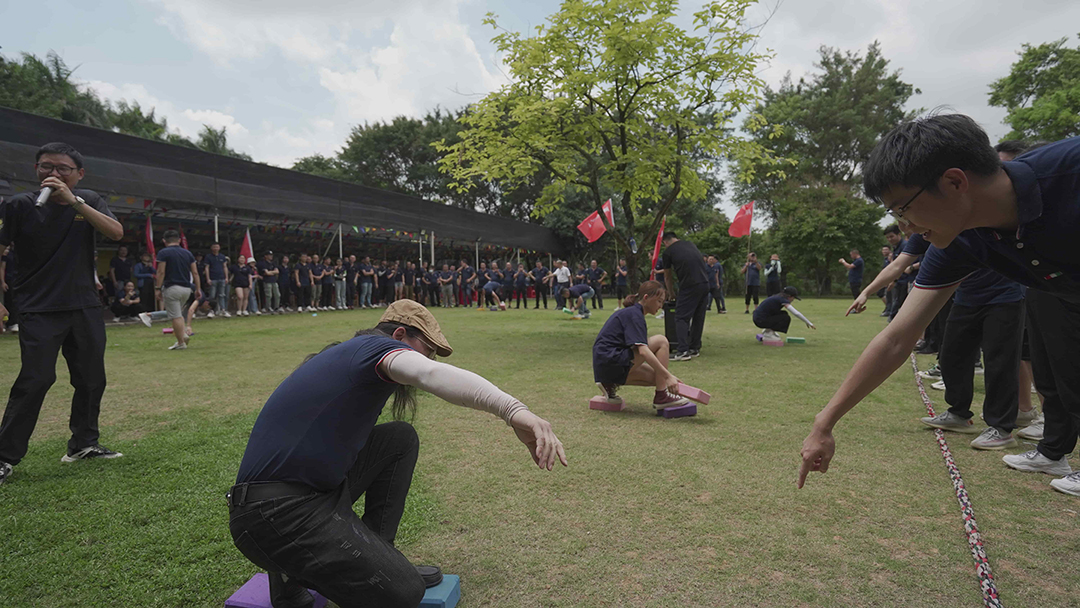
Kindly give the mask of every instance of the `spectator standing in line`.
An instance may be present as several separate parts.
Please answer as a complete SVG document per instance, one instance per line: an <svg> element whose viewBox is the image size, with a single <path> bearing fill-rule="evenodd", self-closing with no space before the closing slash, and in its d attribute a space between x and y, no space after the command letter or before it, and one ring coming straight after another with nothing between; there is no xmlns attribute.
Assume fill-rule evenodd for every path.
<svg viewBox="0 0 1080 608"><path fill-rule="evenodd" d="M584 284L588 282L588 274L585 268L584 264L579 262L575 271L574 274L573 284L575 285Z"/></svg>
<svg viewBox="0 0 1080 608"><path fill-rule="evenodd" d="M616 277L615 281L617 306L622 308L622 303L629 294L629 275L627 264L625 259L620 259L618 267L616 269Z"/></svg>
<svg viewBox="0 0 1080 608"><path fill-rule="evenodd" d="M0 304L7 309L7 332L18 333L18 319L13 296L13 290L17 277L17 266L14 245L8 245L0 258ZM0 334L4 331L5 322L2 315L0 315Z"/></svg>
<svg viewBox="0 0 1080 608"><path fill-rule="evenodd" d="M404 287L405 283L404 278L404 270L402 262L396 260L393 264L394 277L393 278L394 301L404 299Z"/></svg>
<svg viewBox="0 0 1080 608"><path fill-rule="evenodd" d="M171 321L176 342L168 350L183 350L187 348L190 337L185 319L186 314L185 305L190 303L194 294L196 301L200 294L200 283L195 258L189 251L180 246L180 233L175 230L166 230L163 236L165 247L157 253L157 272L155 282L155 289L161 292L165 307L164 313ZM150 327L151 314L143 313L140 317L146 325Z"/></svg>
<svg viewBox="0 0 1080 608"><path fill-rule="evenodd" d="M890 321L895 318L907 297L909 284L915 277L909 265L894 282L891 286L893 293L893 303L889 317ZM908 241L903 238L902 234L897 223L884 229L884 233L889 244L892 248L892 254L894 259L898 258L904 251Z"/></svg>
<svg viewBox="0 0 1080 608"><path fill-rule="evenodd" d="M379 260L377 264L376 274L375 293L377 297L377 305L384 308L387 304L387 293L389 285L386 279L388 268L386 260Z"/></svg>
<svg viewBox="0 0 1080 608"><path fill-rule="evenodd" d="M677 350L669 356L672 360L683 361L700 355L707 300L709 289L708 272L701 253L692 242L679 240L673 231L668 231L663 234L662 238L665 249L662 257L665 269L670 270L664 274L667 294L674 294L674 279L679 278L679 288L676 300L676 328L678 339Z"/></svg>
<svg viewBox="0 0 1080 608"><path fill-rule="evenodd" d="M15 282L9 287L20 315L19 329L21 368L12 388L0 425L0 484L9 479L13 469L25 455L45 397L56 378L56 360L61 349L68 365L74 390L69 426L72 432L62 463L94 458L115 458L122 455L99 444L98 420L101 400L106 386L104 358L106 335L96 284L97 271L93 261L96 231L115 242L123 238L123 228L97 193L75 187L85 175L81 153L65 143L50 143L37 150L34 168L42 189L16 194L0 206L0 250L14 243L17 252ZM45 187L53 190L44 205L36 206L36 200ZM0 320L9 312L0 303Z"/></svg>
<svg viewBox="0 0 1080 608"><path fill-rule="evenodd" d="M237 304L237 316L249 316L248 310L249 300L249 293L251 282L250 272L245 255L239 255L236 263L229 269L232 280L232 286L235 293Z"/></svg>
<svg viewBox="0 0 1080 608"><path fill-rule="evenodd" d="M517 303L516 308L520 309L522 300L525 300L525 307L527 310L527 301L528 273L525 269L524 264L519 264L518 269L514 275L515 284L514 285L514 293Z"/></svg>
<svg viewBox="0 0 1080 608"><path fill-rule="evenodd" d="M347 310L347 295L346 288L348 273L341 258L336 258L333 274L335 299L335 307L339 310Z"/></svg>
<svg viewBox="0 0 1080 608"><path fill-rule="evenodd" d="M543 298L544 308L548 309L547 298L547 292L549 288L547 278L549 273L547 268L543 266L542 261L538 258L534 269L529 272L529 277L533 280L535 302L534 309L539 309L541 297Z"/></svg>
<svg viewBox="0 0 1080 608"><path fill-rule="evenodd" d="M297 312L314 312L314 299L313 301L314 289L313 267L310 255L305 254L301 254L301 259L299 264L295 268L294 278L299 286L300 294Z"/></svg>
<svg viewBox="0 0 1080 608"><path fill-rule="evenodd" d="M405 267L403 275L403 291L402 295L403 299L414 299L415 271L415 265L411 262L405 262Z"/></svg>
<svg viewBox="0 0 1080 608"><path fill-rule="evenodd" d="M278 275L278 283L280 291L280 301L283 312L293 312L295 304L295 286L293 282L293 276L290 256L284 254L277 265Z"/></svg>
<svg viewBox="0 0 1080 608"><path fill-rule="evenodd" d="M154 278L156 274L149 253L143 253L140 257L140 261L135 264L132 275L135 279L140 301L140 312L150 312L154 310Z"/></svg>
<svg viewBox="0 0 1080 608"><path fill-rule="evenodd" d="M743 314L749 314L749 310L751 298L756 308L759 302L760 280L760 274L763 268L762 264L758 261L755 253L749 253L747 261L742 268L741 272L745 277L746 292L745 299L746 308Z"/></svg>
<svg viewBox="0 0 1080 608"><path fill-rule="evenodd" d="M781 289L781 282L782 268L779 255L775 253L771 255L769 263L766 265L764 270L766 278L766 295L771 296L780 293Z"/></svg>
<svg viewBox="0 0 1080 608"><path fill-rule="evenodd" d="M228 310L228 295L229 281L228 258L220 252L220 244L215 242L210 246L211 253L205 256L204 260L207 265L209 278L209 299L216 303L216 312L227 318L231 316Z"/></svg>
<svg viewBox="0 0 1080 608"><path fill-rule="evenodd" d="M247 260L247 264L249 271L249 278L250 284L248 292L249 300L248 313L254 312L255 315L260 316L262 313L257 300L257 295L260 290L262 278L258 273L256 266L256 261L253 257Z"/></svg>
<svg viewBox="0 0 1080 608"><path fill-rule="evenodd" d="M269 314L281 314L281 293L278 282L280 271L277 264L273 261L273 252L268 250L264 255L264 259L257 264L257 271L262 281L264 293L264 304Z"/></svg>
<svg viewBox="0 0 1080 608"><path fill-rule="evenodd" d="M568 262L564 260L557 260L555 264L556 268L551 278L554 283L554 288L557 306L560 309L568 308L567 303L563 295L563 291L571 287L572 273L568 266Z"/></svg>
<svg viewBox="0 0 1080 608"><path fill-rule="evenodd" d="M111 309L117 321L125 321L130 320L142 311L140 295L133 282L129 281L125 285L120 298L111 305Z"/></svg>
<svg viewBox="0 0 1080 608"><path fill-rule="evenodd" d="M362 261L359 267L358 280L360 294L359 307L365 309L373 308L372 295L375 277L375 272L369 256L365 256Z"/></svg>
<svg viewBox="0 0 1080 608"><path fill-rule="evenodd" d="M591 260L590 267L586 273L589 285L593 288L595 294L592 299L593 309L604 309L603 304L602 289L608 274L606 270L598 266L597 260Z"/></svg>
<svg viewBox="0 0 1080 608"><path fill-rule="evenodd" d="M513 298L515 281L514 276L515 272L511 262L507 261L501 274L502 291L501 295L508 308L510 302Z"/></svg>
<svg viewBox="0 0 1080 608"><path fill-rule="evenodd" d="M453 272L449 271L449 264L442 264L442 270L438 276L437 280L440 290L442 307L447 308L454 306L452 280L453 282Z"/></svg>
<svg viewBox="0 0 1080 608"><path fill-rule="evenodd" d="M318 310L323 310L322 306L323 278L326 273L326 268L321 262L320 256L317 253L312 256L311 268L312 288L312 306Z"/></svg>
<svg viewBox="0 0 1080 608"><path fill-rule="evenodd" d="M355 255L350 255L345 261L343 265L346 270L346 295L347 309L351 310L356 306L357 258Z"/></svg>
<svg viewBox="0 0 1080 608"><path fill-rule="evenodd" d="M321 304L322 310L328 311L334 309L334 287L333 262L330 257L324 257L323 261L324 265L321 283Z"/></svg>
<svg viewBox="0 0 1080 608"><path fill-rule="evenodd" d="M864 267L864 261L857 249L851 249L850 254L852 260L849 264L844 257L838 260L844 267L848 269L848 279L849 285L853 298L858 298L861 291Z"/></svg>
<svg viewBox="0 0 1080 608"><path fill-rule="evenodd" d="M128 248L125 246L120 246L116 255L110 261L109 277L117 300L121 297L123 293L125 284L131 280L133 261L128 255Z"/></svg>
<svg viewBox="0 0 1080 608"><path fill-rule="evenodd" d="M715 300L717 304L717 310L718 314L726 314L726 304L723 291L723 267L714 255L707 256L707 268L709 280L709 293L706 302L706 312L711 307L711 303Z"/></svg>
<svg viewBox="0 0 1080 608"><path fill-rule="evenodd" d="M884 306L884 310L879 316L884 317L888 317L893 303L894 295L890 285L885 285L878 290L875 295L882 300ZM887 246L883 246L881 252L883 259L883 269L889 267L894 261L891 248Z"/></svg>
<svg viewBox="0 0 1080 608"><path fill-rule="evenodd" d="M473 295L475 291L476 271L469 264L467 260L462 259L459 271L460 275L460 290L466 307L472 306Z"/></svg>

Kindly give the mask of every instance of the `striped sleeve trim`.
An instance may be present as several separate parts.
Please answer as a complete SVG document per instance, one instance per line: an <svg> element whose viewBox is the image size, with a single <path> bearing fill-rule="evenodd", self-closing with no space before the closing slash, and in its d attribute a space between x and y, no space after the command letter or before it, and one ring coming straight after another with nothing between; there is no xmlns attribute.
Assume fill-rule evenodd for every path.
<svg viewBox="0 0 1080 608"><path fill-rule="evenodd" d="M413 350L409 348L398 348L385 353L379 360L375 368L376 374L385 382L395 384L395 382L382 374L380 370L382 364L387 357L395 353Z"/></svg>
<svg viewBox="0 0 1080 608"><path fill-rule="evenodd" d="M936 285L930 285L920 284L917 278L914 286L919 289L932 290L939 290L951 287L959 284L975 273L970 273L960 279L946 284Z"/></svg>

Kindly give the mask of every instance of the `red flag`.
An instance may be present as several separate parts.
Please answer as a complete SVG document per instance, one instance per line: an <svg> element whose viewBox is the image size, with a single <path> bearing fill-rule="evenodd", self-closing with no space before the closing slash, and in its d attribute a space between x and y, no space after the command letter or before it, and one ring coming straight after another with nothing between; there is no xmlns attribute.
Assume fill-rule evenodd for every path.
<svg viewBox="0 0 1080 608"><path fill-rule="evenodd" d="M595 211L588 216L578 225L578 229L585 235L589 243L596 242L606 231L606 227L599 215L599 213ZM610 226L614 226L612 203L610 199L601 206Z"/></svg>
<svg viewBox="0 0 1080 608"><path fill-rule="evenodd" d="M730 226L729 227L729 235L733 237L739 237L751 234L751 227L754 201L751 201L740 208Z"/></svg>
<svg viewBox="0 0 1080 608"><path fill-rule="evenodd" d="M662 222L655 243L654 251L651 258L652 267L651 267L650 280L655 280L656 272L656 266L659 256L660 246L662 242L662 235L663 235L666 223L666 215L662 220Z"/></svg>
<svg viewBox="0 0 1080 608"><path fill-rule="evenodd" d="M188 248L188 243L186 237L186 236L182 230L182 228L179 228L180 236L180 241L181 247L185 249L186 251Z"/></svg>
<svg viewBox="0 0 1080 608"><path fill-rule="evenodd" d="M156 271L157 260L156 259L156 251L154 246L152 229L151 216L147 214L145 232L147 250L152 260L152 264Z"/></svg>
<svg viewBox="0 0 1080 608"><path fill-rule="evenodd" d="M253 248L250 233L249 227L246 232L245 237L240 250L240 255L245 257L246 260L250 260L254 258Z"/></svg>

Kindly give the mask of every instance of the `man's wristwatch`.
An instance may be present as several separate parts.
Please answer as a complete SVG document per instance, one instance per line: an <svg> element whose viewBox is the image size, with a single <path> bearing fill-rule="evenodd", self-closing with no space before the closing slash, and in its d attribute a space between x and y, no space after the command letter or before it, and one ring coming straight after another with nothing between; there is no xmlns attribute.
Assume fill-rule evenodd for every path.
<svg viewBox="0 0 1080 608"><path fill-rule="evenodd" d="M76 202L72 205L73 208L77 208L85 204L86 203L84 199L76 195L74 197Z"/></svg>

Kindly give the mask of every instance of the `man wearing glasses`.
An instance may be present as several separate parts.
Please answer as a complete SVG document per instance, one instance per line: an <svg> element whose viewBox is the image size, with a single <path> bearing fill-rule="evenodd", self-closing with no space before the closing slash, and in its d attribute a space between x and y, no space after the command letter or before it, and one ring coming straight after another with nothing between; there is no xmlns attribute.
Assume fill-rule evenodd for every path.
<svg viewBox="0 0 1080 608"><path fill-rule="evenodd" d="M897 220L932 243L921 265L914 289L894 321L868 345L835 395L816 417L813 429L803 444L798 486L802 486L809 471L826 472L836 450L832 430L837 422L904 362L916 340L963 280L983 267L1028 286L1026 304L1036 388L1044 395L1045 433L1036 450L1004 457L1005 464L1018 470L1065 476L1050 483L1053 489L1080 496L1080 473L1073 473L1065 457L1075 449L1080 423L1080 360L1074 346L1080 342L1080 257L1074 244L1080 232L1080 137L1061 140L1019 156L1013 161L1001 162L983 130L969 117L954 114L936 116L901 124L880 141L863 168L866 196L882 203Z"/></svg>
<svg viewBox="0 0 1080 608"><path fill-rule="evenodd" d="M62 463L91 458L114 458L122 455L98 444L98 414L106 383L104 356L106 335L96 287L96 269L94 265L94 231L98 231L115 241L123 237L123 229L100 196L89 190L74 188L85 175L81 154L65 143L50 143L37 150L36 169L41 188L51 188L51 195L41 207L36 204L41 190L16 195L0 208L0 249L13 243L18 251L18 281L12 287L14 301L20 312L21 371L11 390L0 428L0 484L10 476L13 467L25 456L45 395L55 381L56 357L61 348L68 364L74 391L71 412L72 436ZM7 312L0 303L0 317Z"/></svg>

